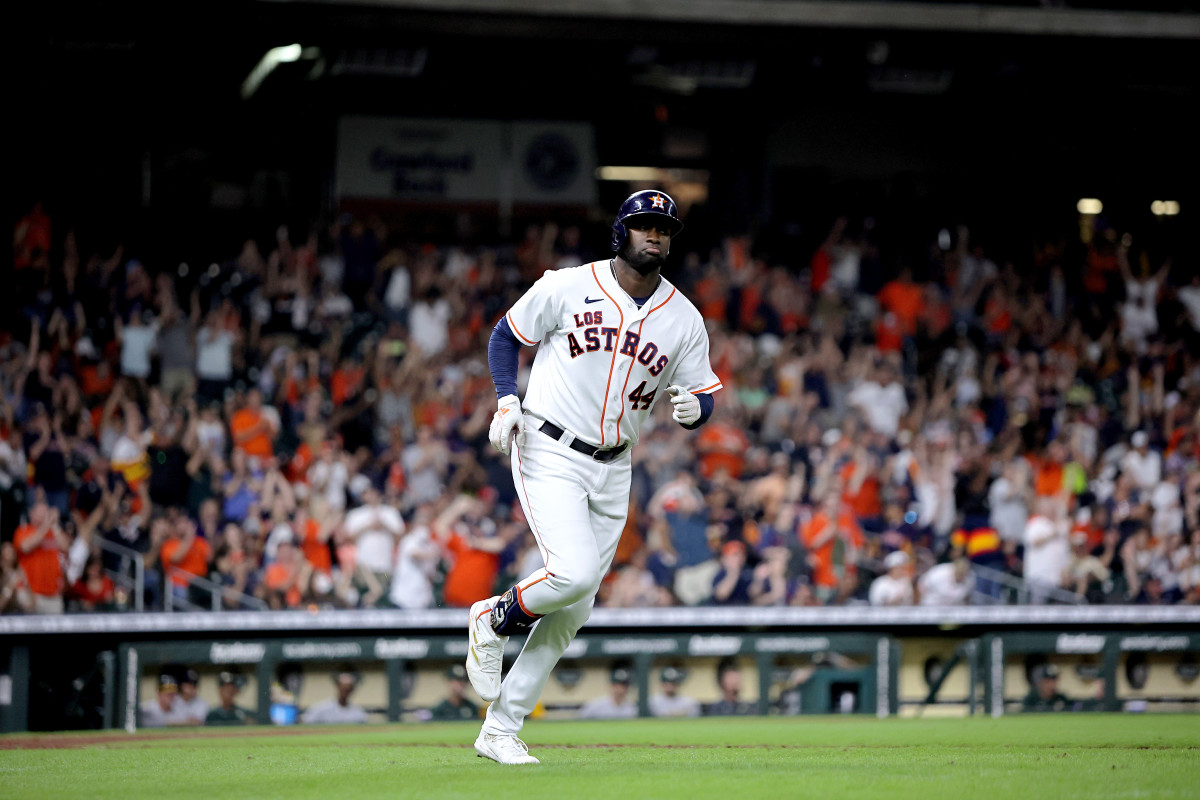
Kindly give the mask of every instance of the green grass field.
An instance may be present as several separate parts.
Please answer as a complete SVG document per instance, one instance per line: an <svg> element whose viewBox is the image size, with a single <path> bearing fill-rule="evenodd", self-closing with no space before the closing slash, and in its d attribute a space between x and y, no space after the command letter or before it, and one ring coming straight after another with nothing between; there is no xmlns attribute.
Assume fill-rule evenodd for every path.
<svg viewBox="0 0 1200 800"><path fill-rule="evenodd" d="M0 797L45 800L200 798L206 799L330 798L464 798L494 800L505 798L597 798L627 800L726 796L731 798L884 797L893 800L945 798L1194 798L1200 795L1200 715L1013 715L1000 719L888 719L833 717L699 719L691 721L640 720L620 723L530 722L523 735L541 766L505 768L474 755L475 724L399 725L365 728L244 729L226 733L202 729L130 737L124 733L0 736Z"/></svg>

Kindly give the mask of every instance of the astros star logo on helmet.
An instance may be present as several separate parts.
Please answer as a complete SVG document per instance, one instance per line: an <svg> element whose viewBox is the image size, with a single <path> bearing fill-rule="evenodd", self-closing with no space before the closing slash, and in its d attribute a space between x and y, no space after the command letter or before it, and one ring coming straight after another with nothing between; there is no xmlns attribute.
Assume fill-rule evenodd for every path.
<svg viewBox="0 0 1200 800"><path fill-rule="evenodd" d="M659 194L656 194L650 198L652 203L652 207L655 208L665 209L665 200L663 196Z"/></svg>

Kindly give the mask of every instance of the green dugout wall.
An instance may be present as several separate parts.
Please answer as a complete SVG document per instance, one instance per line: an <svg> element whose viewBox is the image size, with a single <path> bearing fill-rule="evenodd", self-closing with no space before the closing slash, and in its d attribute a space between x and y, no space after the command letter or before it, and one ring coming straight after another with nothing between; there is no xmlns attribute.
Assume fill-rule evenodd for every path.
<svg viewBox="0 0 1200 800"><path fill-rule="evenodd" d="M1073 697L1088 693L1089 707L1113 709L1144 697L1177 710L1200 708L1200 682L1191 668L1200 657L1200 608L1192 607L914 607L597 609L565 655L587 673L574 699L603 690L608 666L617 659L633 662L643 714L656 667L672 662L693 670L691 689L716 692L705 671L724 657L737 658L750 700L760 713L772 713L783 672L816 664L818 654L830 655L800 688L802 713L836 710L829 696L852 686L858 713L963 713L972 700L987 713L1001 713L1027 691L1023 670L1028 659L1045 658L1065 666L1064 689ZM164 663L185 663L209 672L236 667L252 681L238 701L267 722L274 667L282 661L298 661L316 672L334 664L353 663L369 673L373 714L395 720L404 712L404 674L433 675L465 657L464 612L455 608L422 611L212 612L0 617L0 731L64 729L73 726L47 712L47 697L56 692L70 704L73 684L86 677L104 711L79 727L136 727L141 677ZM1136 657L1153 666L1148 687L1132 687L1123 668ZM935 662L943 666L944 680L930 682L928 666ZM410 710L429 699L424 688L409 703Z"/></svg>
<svg viewBox="0 0 1200 800"><path fill-rule="evenodd" d="M139 727L139 691L142 673L168 663L229 667L254 676L257 722L270 724L270 690L277 666L283 662L317 661L356 664L382 661L387 677L387 719L399 721L403 697L402 684L406 661L461 661L467 653L465 636L325 637L298 639L228 639L186 642L158 641L123 644L117 648L113 724L132 732ZM655 660L675 656L681 660L717 657L742 657L751 659L758 673L757 713L768 714L771 704L770 691L778 661L790 656L829 652L862 657L863 667L838 669L814 676L815 682L807 691L812 698L820 697L831 679L856 686L863 697L858 710L885 718L898 710L899 646L890 635L842 633L822 634L756 634L702 633L665 635L641 634L581 635L574 641L563 658L607 663L617 658L632 660L637 675L640 713L648 717L649 683ZM511 640L505 659L515 658L522 642Z"/></svg>
<svg viewBox="0 0 1200 800"><path fill-rule="evenodd" d="M979 671L984 689L983 706L995 718L1005 713L1007 703L1017 699L1005 691L1013 657L1042 656L1049 662L1064 660L1085 664L1097 674L1102 691L1081 701L1083 708L1108 711L1120 711L1123 704L1117 693L1123 677L1121 673L1122 659L1130 655L1163 654L1200 654L1200 632L1193 628L1172 632L1023 632L984 634L977 649Z"/></svg>

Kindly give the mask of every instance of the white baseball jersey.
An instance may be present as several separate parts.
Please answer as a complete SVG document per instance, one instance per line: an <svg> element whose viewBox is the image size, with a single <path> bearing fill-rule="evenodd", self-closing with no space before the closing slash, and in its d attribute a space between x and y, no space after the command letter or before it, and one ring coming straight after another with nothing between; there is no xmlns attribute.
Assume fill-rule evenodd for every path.
<svg viewBox="0 0 1200 800"><path fill-rule="evenodd" d="M527 346L542 344L536 356L523 407L532 416L551 422L593 446L609 448L637 442L641 425L670 385L679 384L694 394L711 393L723 387L708 363L709 342L703 319L692 303L665 278L640 309L621 287L606 260L545 273L511 308L506 319L514 334Z"/></svg>
<svg viewBox="0 0 1200 800"><path fill-rule="evenodd" d="M515 735L535 706L552 669L590 613L597 590L614 557L629 509L632 459L628 449L602 463L572 448L567 441L528 430L546 420L593 447L612 448L636 444L641 425L669 386L679 384L694 393L711 393L722 387L708 361L709 340L699 312L671 283L664 279L640 309L618 283L607 260L547 273L507 312L507 324L525 345L540 345L523 403L527 431L512 441L511 463L515 488L545 565L515 586L516 602L526 615L540 617L487 712L483 733ZM631 702L623 713L637 713Z"/></svg>

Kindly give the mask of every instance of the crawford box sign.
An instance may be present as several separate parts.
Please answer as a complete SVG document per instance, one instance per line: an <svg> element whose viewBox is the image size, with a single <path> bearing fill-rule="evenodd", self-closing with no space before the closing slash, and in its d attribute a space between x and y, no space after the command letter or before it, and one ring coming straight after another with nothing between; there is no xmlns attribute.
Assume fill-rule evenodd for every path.
<svg viewBox="0 0 1200 800"><path fill-rule="evenodd" d="M339 121L337 160L337 191L339 198L383 200L478 203L590 204L595 201L593 131L587 123L543 122L512 122L427 118L345 117Z"/></svg>

